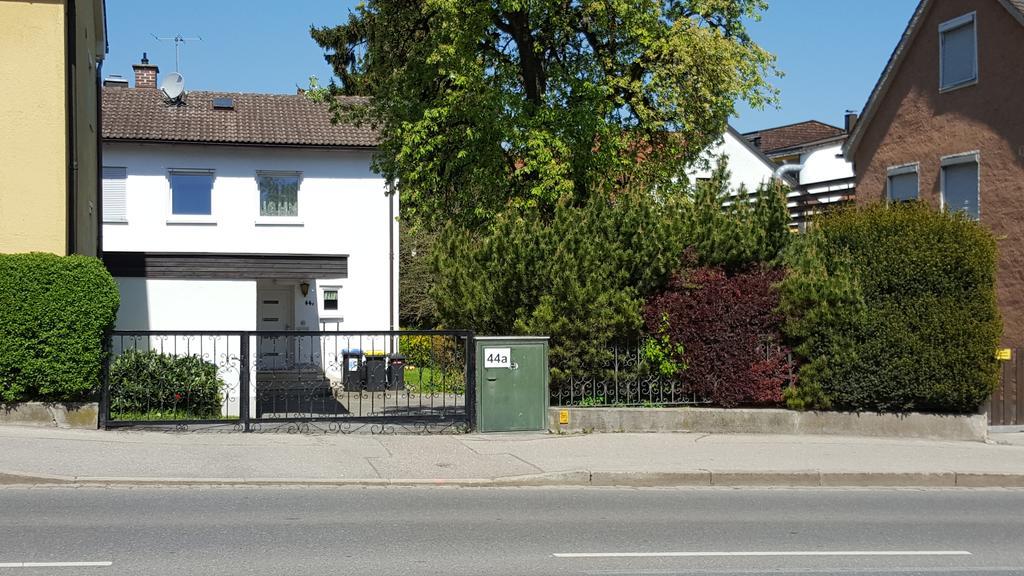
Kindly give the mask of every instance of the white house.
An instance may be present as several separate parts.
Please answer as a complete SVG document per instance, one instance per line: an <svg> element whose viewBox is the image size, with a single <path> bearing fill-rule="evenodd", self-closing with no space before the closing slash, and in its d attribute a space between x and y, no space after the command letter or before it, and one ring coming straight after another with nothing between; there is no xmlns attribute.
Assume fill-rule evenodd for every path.
<svg viewBox="0 0 1024 576"><path fill-rule="evenodd" d="M834 206L852 201L855 193L854 171L852 164L844 159L841 148L856 120L856 114L847 114L845 118L845 129L813 120L747 133L742 136L777 165L790 165L788 175L797 181L787 196L792 225L801 226L812 216Z"/></svg>
<svg viewBox="0 0 1024 576"><path fill-rule="evenodd" d="M732 127L728 126L726 131L718 142L703 153L701 165L695 165L686 172L692 184L704 179L710 179L717 166L717 161L722 155L726 157L730 174L730 191L737 192L742 184L749 194L753 194L763 184L771 180L777 165ZM791 186L796 184L786 177L785 182Z"/></svg>
<svg viewBox="0 0 1024 576"><path fill-rule="evenodd" d="M103 176L102 241L104 260L119 284L122 299L116 325L117 330L181 331L312 331L323 330L376 331L397 329L398 262L397 196L388 194L385 181L371 170L371 158L378 135L369 126L331 125L328 107L297 95L190 92L178 101L170 101L156 86L155 66L137 65L134 89L117 82L102 89ZM287 356L309 361L310 351L289 350Z"/></svg>

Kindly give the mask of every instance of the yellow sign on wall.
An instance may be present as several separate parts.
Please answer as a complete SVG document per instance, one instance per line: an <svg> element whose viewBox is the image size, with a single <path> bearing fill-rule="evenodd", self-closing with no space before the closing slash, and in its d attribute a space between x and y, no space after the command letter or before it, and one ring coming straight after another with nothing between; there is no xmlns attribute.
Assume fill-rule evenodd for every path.
<svg viewBox="0 0 1024 576"><path fill-rule="evenodd" d="M1002 348L996 350L996 356L997 360L1004 361L1008 361L1012 360L1012 348Z"/></svg>
<svg viewBox="0 0 1024 576"><path fill-rule="evenodd" d="M569 424L569 410L559 410L559 425L565 425Z"/></svg>

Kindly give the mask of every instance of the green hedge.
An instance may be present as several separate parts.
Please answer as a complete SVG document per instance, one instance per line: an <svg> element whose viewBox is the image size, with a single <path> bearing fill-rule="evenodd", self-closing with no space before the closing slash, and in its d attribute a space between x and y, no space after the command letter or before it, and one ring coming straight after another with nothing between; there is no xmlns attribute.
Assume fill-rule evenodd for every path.
<svg viewBox="0 0 1024 576"><path fill-rule="evenodd" d="M32 400L66 402L89 400L98 388L102 367L104 333L113 327L119 303L118 287L99 259L75 255L61 257L49 253L0 255L0 402L7 403Z"/></svg>
<svg viewBox="0 0 1024 576"><path fill-rule="evenodd" d="M151 414L157 413L171 417L184 414L191 418L220 418L222 400L221 391L225 384L217 375L217 366L196 356L176 356L151 350L128 350L117 357L110 368L110 409L115 418L132 419L146 418Z"/></svg>
<svg viewBox="0 0 1024 576"><path fill-rule="evenodd" d="M782 286L782 307L788 318L785 331L795 341L797 353L805 360L798 388L787 395L791 406L891 412L913 411L974 413L998 383L998 363L994 356L1002 328L995 297L996 246L993 236L980 225L961 216L938 212L920 203L845 210L821 219L816 230L795 242L787 256L790 271Z"/></svg>

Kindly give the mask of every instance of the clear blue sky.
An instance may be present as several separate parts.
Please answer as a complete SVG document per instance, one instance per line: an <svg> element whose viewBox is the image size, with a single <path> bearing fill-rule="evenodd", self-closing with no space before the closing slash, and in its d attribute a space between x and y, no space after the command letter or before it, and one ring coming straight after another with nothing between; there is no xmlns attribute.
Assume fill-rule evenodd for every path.
<svg viewBox="0 0 1024 576"><path fill-rule="evenodd" d="M171 3L130 0L106 0L110 51L103 67L104 75L132 76L131 64L138 62L144 50L163 74L174 71L174 43L157 41L156 36L201 36L203 41L185 43L181 50L181 70L189 89L281 93L293 92L297 85L306 86L311 74L325 81L332 75L318 46L308 36L309 25L334 25L344 20L356 0L177 0ZM841 126L844 109L861 109L916 5L918 0L771 0L762 20L749 26L753 39L778 56L778 66L786 76L772 81L782 91L779 109L751 110L742 105L732 124L742 132L813 119Z"/></svg>

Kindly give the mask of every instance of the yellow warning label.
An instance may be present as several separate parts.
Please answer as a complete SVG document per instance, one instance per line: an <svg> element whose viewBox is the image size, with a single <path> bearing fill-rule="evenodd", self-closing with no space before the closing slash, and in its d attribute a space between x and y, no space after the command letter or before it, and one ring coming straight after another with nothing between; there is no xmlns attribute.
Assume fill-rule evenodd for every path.
<svg viewBox="0 0 1024 576"><path fill-rule="evenodd" d="M559 424L564 425L569 424L569 410L559 410Z"/></svg>
<svg viewBox="0 0 1024 576"><path fill-rule="evenodd" d="M996 350L996 356L997 360L1004 361L1008 361L1012 360L1012 349L1008 348L1002 348Z"/></svg>

